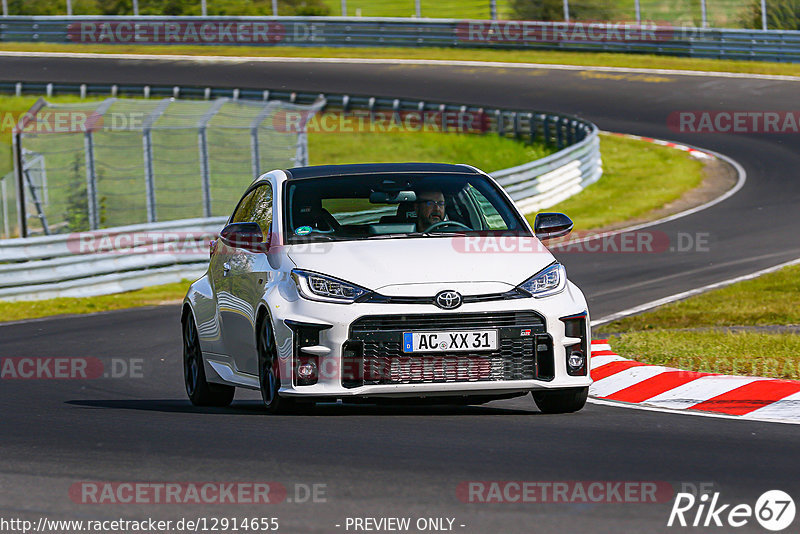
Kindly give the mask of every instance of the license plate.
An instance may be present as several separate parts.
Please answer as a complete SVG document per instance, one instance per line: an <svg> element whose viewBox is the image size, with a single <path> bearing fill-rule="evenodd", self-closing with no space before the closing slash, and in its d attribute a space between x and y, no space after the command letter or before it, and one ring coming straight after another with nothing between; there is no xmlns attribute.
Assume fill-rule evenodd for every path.
<svg viewBox="0 0 800 534"><path fill-rule="evenodd" d="M480 330L476 331L417 332L403 332L403 353L428 352L444 352L489 351L497 349L497 330Z"/></svg>

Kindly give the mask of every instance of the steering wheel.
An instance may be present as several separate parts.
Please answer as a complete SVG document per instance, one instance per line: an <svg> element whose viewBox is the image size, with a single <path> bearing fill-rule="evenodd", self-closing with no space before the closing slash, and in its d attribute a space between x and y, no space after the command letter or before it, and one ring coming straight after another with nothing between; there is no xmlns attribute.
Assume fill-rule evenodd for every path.
<svg viewBox="0 0 800 534"><path fill-rule="evenodd" d="M446 226L451 226L461 228L472 231L472 228L460 222L456 221L446 220L448 221L440 221L431 225L423 231L426 233L439 228Z"/></svg>

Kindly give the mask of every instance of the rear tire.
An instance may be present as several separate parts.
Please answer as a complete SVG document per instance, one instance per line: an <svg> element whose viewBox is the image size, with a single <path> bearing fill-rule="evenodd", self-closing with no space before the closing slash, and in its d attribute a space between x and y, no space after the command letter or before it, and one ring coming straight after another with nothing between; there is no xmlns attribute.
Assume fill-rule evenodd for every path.
<svg viewBox="0 0 800 534"><path fill-rule="evenodd" d="M202 353L192 312L187 312L184 317L182 326L183 336L183 355L185 387L189 398L194 406L207 406L224 407L230 405L235 395L235 387L225 385L208 383L206 379Z"/></svg>
<svg viewBox="0 0 800 534"><path fill-rule="evenodd" d="M553 414L571 413L581 410L584 406L588 397L588 386L581 388L575 388L556 390L543 390L533 391L532 395L535 403L542 413Z"/></svg>
<svg viewBox="0 0 800 534"><path fill-rule="evenodd" d="M280 396L279 391L281 384L281 370L273 331L268 317L266 317L261 326L258 342L259 383L263 403L268 413L273 414L284 414L291 413L297 409L297 403L292 399Z"/></svg>

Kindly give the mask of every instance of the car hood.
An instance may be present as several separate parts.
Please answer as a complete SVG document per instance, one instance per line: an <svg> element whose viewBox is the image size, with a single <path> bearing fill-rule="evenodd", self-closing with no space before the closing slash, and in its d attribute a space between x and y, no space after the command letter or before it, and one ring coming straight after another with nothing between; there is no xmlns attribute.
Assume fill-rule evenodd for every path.
<svg viewBox="0 0 800 534"><path fill-rule="evenodd" d="M513 237L478 236L472 237L439 237L380 239L296 245L287 247L288 256L298 268L330 275L388 295L422 296L433 295L444 289L458 290L467 295L507 291L538 272L554 261L552 254L534 237Z"/></svg>

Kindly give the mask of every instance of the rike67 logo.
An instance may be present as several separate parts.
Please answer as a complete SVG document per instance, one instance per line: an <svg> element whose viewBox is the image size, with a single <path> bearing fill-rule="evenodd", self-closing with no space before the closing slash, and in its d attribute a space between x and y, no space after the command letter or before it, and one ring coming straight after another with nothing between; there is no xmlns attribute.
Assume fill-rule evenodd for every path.
<svg viewBox="0 0 800 534"><path fill-rule="evenodd" d="M754 518L763 528L772 531L782 531L791 525L795 518L796 510L794 501L790 495L780 490L771 490L762 494L757 500L754 506L744 503L735 504L729 503L723 503L720 499L720 493L716 492L711 495L704 493L697 497L691 493L678 493L668 519L667 526L696 527L730 527L737 528L750 524Z"/></svg>

